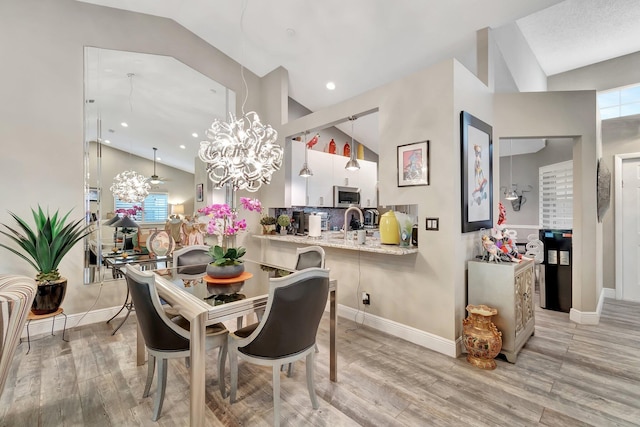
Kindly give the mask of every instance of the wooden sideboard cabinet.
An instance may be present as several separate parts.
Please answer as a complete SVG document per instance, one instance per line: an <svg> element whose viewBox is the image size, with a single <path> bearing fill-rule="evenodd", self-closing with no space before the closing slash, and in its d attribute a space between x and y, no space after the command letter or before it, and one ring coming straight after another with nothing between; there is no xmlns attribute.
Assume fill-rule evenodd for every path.
<svg viewBox="0 0 640 427"><path fill-rule="evenodd" d="M518 264L512 263L491 263L479 261L468 261L468 303L476 305L483 304L498 309L498 314L491 320L502 333L503 346L501 351L510 363L516 363L517 354L532 334L534 334L535 324L533 299L534 285L534 261L524 261Z"/></svg>

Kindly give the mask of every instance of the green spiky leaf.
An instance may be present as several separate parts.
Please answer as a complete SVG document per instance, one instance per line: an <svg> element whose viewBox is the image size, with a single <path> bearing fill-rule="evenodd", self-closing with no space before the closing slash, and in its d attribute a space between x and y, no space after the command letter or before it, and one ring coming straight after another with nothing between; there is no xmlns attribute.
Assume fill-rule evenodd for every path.
<svg viewBox="0 0 640 427"><path fill-rule="evenodd" d="M57 211L51 216L39 206L37 210L31 209L34 221L35 227L31 228L25 221L13 213L9 212L19 226L20 231L5 224L1 224L6 230L0 230L1 234L7 237L18 246L18 249L0 242L0 246L24 259L38 271L37 280L42 281L54 281L61 278L57 268L63 258L74 245L92 232L91 225L83 225L83 218L67 224L67 219L71 211L61 217Z"/></svg>

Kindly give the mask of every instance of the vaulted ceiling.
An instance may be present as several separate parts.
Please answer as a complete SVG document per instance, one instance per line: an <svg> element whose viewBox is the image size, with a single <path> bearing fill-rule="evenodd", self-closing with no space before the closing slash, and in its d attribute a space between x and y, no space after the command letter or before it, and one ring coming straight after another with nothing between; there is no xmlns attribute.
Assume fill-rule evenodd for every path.
<svg viewBox="0 0 640 427"><path fill-rule="evenodd" d="M515 22L524 36L545 73L551 75L640 50L640 2L635 0L485 0L480 2L465 0L430 1L418 0L322 0L246 0L240 1L220 0L83 0L89 3L171 18L261 77L281 65L289 71L290 97L312 111L316 111L412 73L447 58L455 57L466 63L475 55L476 31L483 28L498 28ZM335 90L328 90L325 86L330 80L336 84ZM367 137L356 133L355 138L367 144ZM368 147L377 152L377 142L372 142Z"/></svg>

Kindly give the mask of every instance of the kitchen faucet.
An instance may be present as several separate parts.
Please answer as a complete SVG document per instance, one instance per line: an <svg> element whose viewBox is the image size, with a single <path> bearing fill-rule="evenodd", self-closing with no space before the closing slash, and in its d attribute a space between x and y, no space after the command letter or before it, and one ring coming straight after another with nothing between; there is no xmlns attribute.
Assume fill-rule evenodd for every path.
<svg viewBox="0 0 640 427"><path fill-rule="evenodd" d="M347 220L349 212L353 210L357 212L359 216L360 222L361 225L364 221L363 213L362 212L358 207L354 206L350 206L350 207L346 209L344 216L344 239L346 242L347 238L348 224Z"/></svg>

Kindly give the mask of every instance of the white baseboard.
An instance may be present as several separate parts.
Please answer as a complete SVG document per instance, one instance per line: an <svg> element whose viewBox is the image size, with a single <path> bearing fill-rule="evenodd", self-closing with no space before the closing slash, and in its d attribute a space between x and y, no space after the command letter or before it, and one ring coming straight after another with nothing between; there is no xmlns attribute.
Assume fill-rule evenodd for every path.
<svg viewBox="0 0 640 427"><path fill-rule="evenodd" d="M68 330L74 327L96 323L109 320L113 316L120 310L121 306L114 307L96 310L85 313L80 313L67 315L66 328ZM54 318L50 318L39 320L29 322L29 334L31 338L42 334L50 334L53 326L54 333L62 331L65 326L65 316L59 315ZM27 330L25 324L21 337L27 339ZM122 317L127 313L126 309L119 314L118 318Z"/></svg>
<svg viewBox="0 0 640 427"><path fill-rule="evenodd" d="M616 299L616 289L612 288L603 288L604 298L615 299Z"/></svg>
<svg viewBox="0 0 640 427"><path fill-rule="evenodd" d="M381 317L366 313L364 320L365 325L400 338L429 349L455 358L460 354L459 347L461 347L461 339L457 340L459 342L448 340L436 335ZM351 320L353 320L358 312L358 322L362 322L362 312L347 306L338 304L338 316Z"/></svg>
<svg viewBox="0 0 640 427"><path fill-rule="evenodd" d="M364 319L364 324L370 327L406 340L413 343L451 357L456 357L461 354L462 344L461 337L454 341L448 340L436 335L387 319L367 313ZM79 326L101 322L105 322L113 316L120 310L120 306L87 312L68 315L66 326L67 330ZM33 337L43 334L50 334L53 326L53 332L62 332L64 325L64 316L57 316L55 320L52 318L29 322L29 335ZM350 307L338 304L338 316L351 320L355 318L357 311ZM27 339L26 325L23 331L22 338ZM126 313L126 309L119 314L118 318L123 317ZM357 318L360 322L362 310Z"/></svg>
<svg viewBox="0 0 640 427"><path fill-rule="evenodd" d="M595 312L584 312L577 310L573 308L570 309L570 320L574 322L579 324L590 325L595 325L599 324L600 317L602 310L603 303L605 298L615 298L615 290L608 288L603 288L601 292Z"/></svg>

